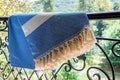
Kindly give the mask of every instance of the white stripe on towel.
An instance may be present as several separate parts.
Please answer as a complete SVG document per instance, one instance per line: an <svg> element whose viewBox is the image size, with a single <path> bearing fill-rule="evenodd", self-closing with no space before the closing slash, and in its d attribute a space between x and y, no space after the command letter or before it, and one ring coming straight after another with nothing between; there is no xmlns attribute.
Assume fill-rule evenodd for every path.
<svg viewBox="0 0 120 80"><path fill-rule="evenodd" d="M28 21L24 24L23 24L22 28L25 35L25 37L26 37L36 29L46 21L56 13L41 13L43 14L39 14L35 16Z"/></svg>

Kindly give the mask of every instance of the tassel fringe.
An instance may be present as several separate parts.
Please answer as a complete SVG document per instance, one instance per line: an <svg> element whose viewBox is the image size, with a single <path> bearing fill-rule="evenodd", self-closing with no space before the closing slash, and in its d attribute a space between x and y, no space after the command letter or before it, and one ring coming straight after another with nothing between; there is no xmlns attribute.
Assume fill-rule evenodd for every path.
<svg viewBox="0 0 120 80"><path fill-rule="evenodd" d="M90 50L96 41L96 40L93 33L90 28L91 27L85 27L83 31L77 35L75 36L71 39L65 42L59 46L51 50L48 54L43 57L39 59L36 59L35 62L35 66L36 70L38 70L42 71L47 72L54 69L59 65L64 62L65 62L70 59L80 55Z"/></svg>

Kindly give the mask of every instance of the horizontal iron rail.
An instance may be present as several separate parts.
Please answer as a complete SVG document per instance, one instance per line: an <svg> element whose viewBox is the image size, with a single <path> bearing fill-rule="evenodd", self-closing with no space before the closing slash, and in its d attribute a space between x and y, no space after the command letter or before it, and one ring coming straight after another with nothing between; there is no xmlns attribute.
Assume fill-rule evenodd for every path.
<svg viewBox="0 0 120 80"><path fill-rule="evenodd" d="M100 40L104 40L115 41L120 41L120 39L118 38L111 38L99 37L96 36L96 39Z"/></svg>
<svg viewBox="0 0 120 80"><path fill-rule="evenodd" d="M98 12L92 13L94 12L90 13L87 13L88 17L90 20L103 19L120 19L120 11L114 11L112 12ZM8 17L0 17L0 20L8 20Z"/></svg>
<svg viewBox="0 0 120 80"><path fill-rule="evenodd" d="M2 20L3 21L7 21L8 19L8 17L0 17L0 22Z"/></svg>
<svg viewBox="0 0 120 80"><path fill-rule="evenodd" d="M101 12L91 13L87 13L89 19L91 20L104 19L120 19L120 11L114 11L112 12Z"/></svg>

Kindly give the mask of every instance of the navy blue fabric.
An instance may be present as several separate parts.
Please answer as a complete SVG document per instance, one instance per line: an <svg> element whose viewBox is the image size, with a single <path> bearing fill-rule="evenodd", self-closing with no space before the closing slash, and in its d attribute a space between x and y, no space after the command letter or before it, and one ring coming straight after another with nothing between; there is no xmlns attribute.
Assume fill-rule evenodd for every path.
<svg viewBox="0 0 120 80"><path fill-rule="evenodd" d="M53 16L45 22L30 34L26 37L25 37L23 32L21 28L22 25L31 18L37 14L31 15L26 15L28 14L22 15L17 15L9 17L9 36L8 34L9 42L9 47L10 57L11 65L20 67L31 68L33 69L34 67L34 63L33 59L39 58L45 55L45 53L52 49L53 48L59 46L59 44L60 44L68 40L72 37L81 32L83 28L87 25L89 25L88 17L87 17L86 13L82 12L74 12L70 13L58 13Z"/></svg>
<svg viewBox="0 0 120 80"><path fill-rule="evenodd" d="M32 53L33 51L34 58L40 57L45 55L46 52L51 49L57 46L62 42L70 38L74 35L80 32L84 27L84 26L89 24L88 18L87 17L85 13L81 13L80 12L76 13L59 13L55 15L51 18L48 20L33 32L27 37L28 43L29 41L31 48L30 46Z"/></svg>
<svg viewBox="0 0 120 80"><path fill-rule="evenodd" d="M15 16L10 16L8 20L8 43L9 41L8 49L10 54L9 56L12 67L13 66L27 68L33 69L35 68L35 64L33 60L33 56L30 50L27 42L23 32L21 28L21 24L25 23L27 21L35 15L30 15L26 18L22 17L25 15L13 15Z"/></svg>

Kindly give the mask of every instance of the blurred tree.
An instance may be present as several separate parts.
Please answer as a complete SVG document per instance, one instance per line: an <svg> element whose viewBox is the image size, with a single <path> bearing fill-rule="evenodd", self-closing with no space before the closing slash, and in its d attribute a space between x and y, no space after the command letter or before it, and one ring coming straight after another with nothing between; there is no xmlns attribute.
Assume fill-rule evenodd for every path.
<svg viewBox="0 0 120 80"><path fill-rule="evenodd" d="M106 27L107 24L102 20L98 20L97 19L96 24L98 31L97 32L98 34L97 35L101 37L102 35L102 33Z"/></svg>
<svg viewBox="0 0 120 80"><path fill-rule="evenodd" d="M28 0L23 0L25 1L21 0L1 0L0 3L0 16L3 16L1 17L6 16L7 16L18 13L27 13L31 11L32 7L32 3L28 2ZM31 4L31 5L30 6L30 4Z"/></svg>
<svg viewBox="0 0 120 80"><path fill-rule="evenodd" d="M52 0L42 0L44 1L43 5L44 3L44 10L45 12L49 12L52 11L53 7L51 1Z"/></svg>
<svg viewBox="0 0 120 80"><path fill-rule="evenodd" d="M86 3L86 1L84 0L79 0L78 10L80 10L85 11Z"/></svg>
<svg viewBox="0 0 120 80"><path fill-rule="evenodd" d="M119 40L120 36L120 29L119 24L120 26L120 20L113 20L112 21L111 20L107 26L107 27L103 32L103 36L114 38L118 38ZM112 47L115 42L109 41L110 42L105 42L104 45L104 47L108 54L110 58L110 59L112 62L115 68L120 68L120 58L115 57L112 52L111 49ZM120 43L118 44L114 47L114 52L119 55L120 55ZM103 59L104 64L105 63L108 63L106 59ZM110 26L111 26L111 27L110 28Z"/></svg>
<svg viewBox="0 0 120 80"><path fill-rule="evenodd" d="M120 1L116 0L110 0L113 2L114 6L114 10L120 10Z"/></svg>
<svg viewBox="0 0 120 80"><path fill-rule="evenodd" d="M119 7L120 3L116 3L118 2L114 3L114 10L119 10L120 6Z"/></svg>
<svg viewBox="0 0 120 80"><path fill-rule="evenodd" d="M50 0L39 0L35 1L35 2L34 6L35 5L34 9L37 9L38 7L38 12L40 12L42 10L44 12L49 12L53 10L53 8L52 1ZM42 8L37 6L43 6L41 7L44 9L39 9Z"/></svg>
<svg viewBox="0 0 120 80"><path fill-rule="evenodd" d="M107 11L109 11L113 9L113 3L109 0L79 0L78 10L81 11L94 12Z"/></svg>

